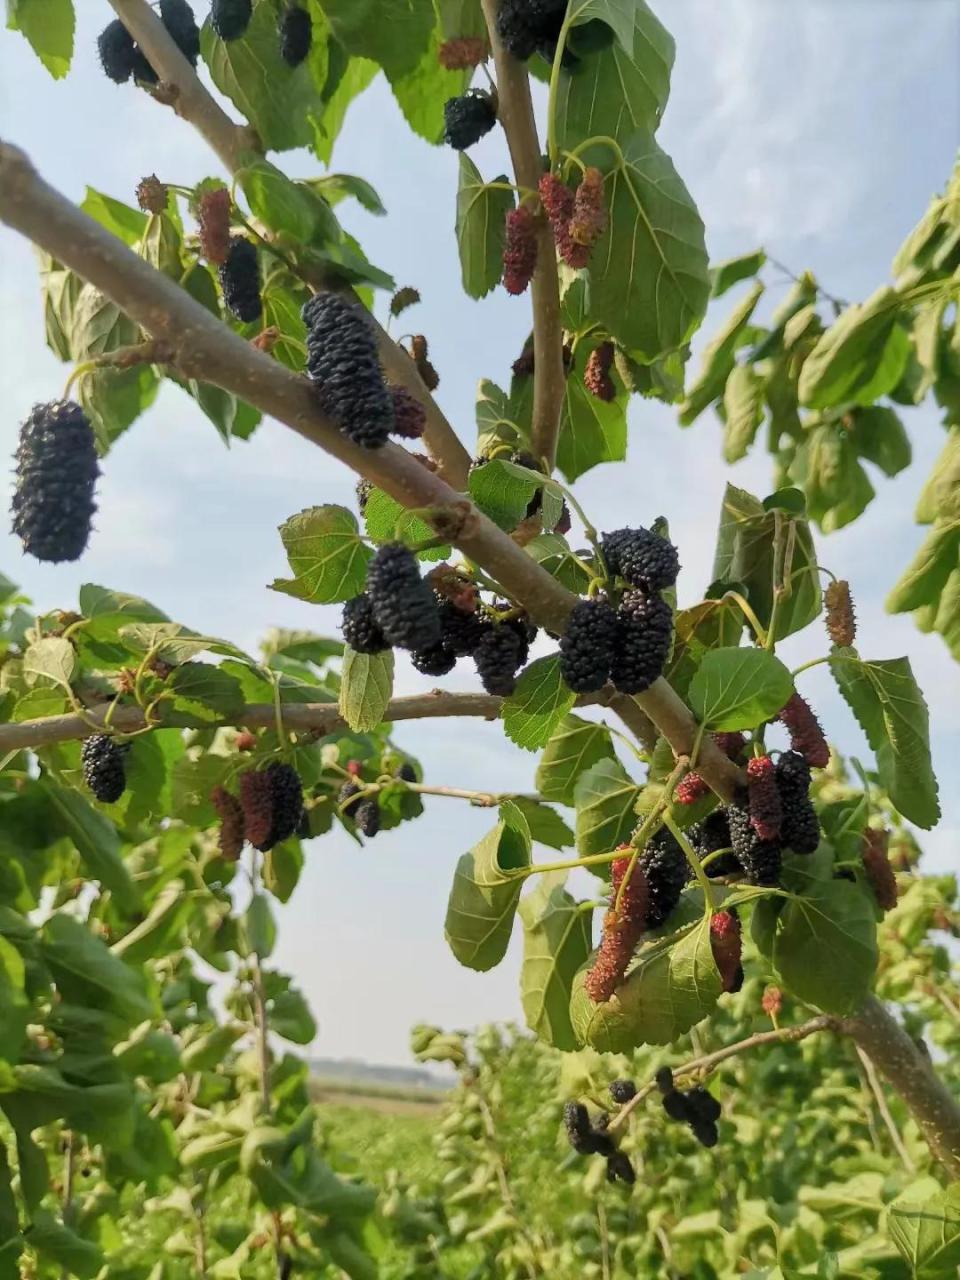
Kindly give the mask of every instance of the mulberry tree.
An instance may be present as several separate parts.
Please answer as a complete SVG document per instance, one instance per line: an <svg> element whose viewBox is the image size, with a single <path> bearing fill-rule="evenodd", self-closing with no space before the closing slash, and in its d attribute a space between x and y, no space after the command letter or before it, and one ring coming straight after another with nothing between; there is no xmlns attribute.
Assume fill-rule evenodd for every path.
<svg viewBox="0 0 960 1280"><path fill-rule="evenodd" d="M956 175L897 256L895 285L829 316L819 284L806 274L767 325L756 322L764 253L709 266L697 205L656 137L670 87L674 41L645 0L216 0L203 15L182 0L109 0L97 53L118 94L150 94L163 129L195 129L209 146L215 175L189 189L146 174L130 198L73 206L12 142L0 142L0 218L39 249L48 344L72 370L20 427L12 520L27 555L77 561L90 537L97 476L165 377L191 394L224 439L292 429L358 475L356 510L322 503L291 516L280 531L292 574L277 587L303 601L343 605L341 637L275 632L259 655L171 620L146 599L87 584L62 610L33 617L11 583L0 583L0 971L0 1104L10 1141L0 1148L0 1276L375 1276L374 1189L345 1175L319 1143L302 1060L281 1044L310 1044L316 1027L296 984L270 964L276 932L271 905L295 892L307 841L341 829L364 842L419 815L431 795L491 809L490 831L453 866L444 935L457 962L483 972L502 961L514 928L523 930L522 1000L531 1032L564 1053L639 1054L649 1079L609 1078L611 1108L597 1117L587 1085L570 1083L561 1116L575 1153L602 1156L610 1181L632 1188L637 1168L620 1141L653 1098L677 1133L712 1151L723 1133L723 1098L707 1086L720 1062L754 1048L831 1036L851 1045L924 1142L928 1230L903 1210L902 1252L919 1267L957 1227L953 1181L960 1177L960 1106L923 1043L937 959L881 989L877 926L903 895L924 893L912 829L932 829L940 815L924 700L907 658L874 658L840 565L824 570L812 536L853 520L873 495L860 459L896 474L910 443L892 405L934 394L948 413L948 445L919 502L931 538L890 599L956 648L960 534L956 505ZM414 131L460 152L456 223L465 292L479 300L500 284L531 312L531 335L505 388L491 380L478 343L477 441L467 444L440 409L427 334L397 341L386 326L420 299L370 261L336 218L342 194L376 201L368 182L322 171L346 105L377 66ZM723 501L712 582L699 604L677 608L685 539L638 477L635 527L603 530L572 487L594 465L626 461L626 409L636 395L675 405L682 424L719 405L727 461L743 456L768 418L776 482L764 499L730 486ZM515 750L540 753L534 795L433 786L402 746L402 721L435 716L497 719ZM820 628L822 654L874 760L848 765L837 756L778 644L806 627ZM15 0L8 17L55 76L67 73L72 49L72 0ZM764 978L786 997L789 1016L707 1053L691 1052L749 982ZM694 376L684 378L689 346L712 299L752 280ZM492 129L504 133L513 174L486 181L468 151ZM427 1028L416 1051L476 1079L460 1039ZM396 650L439 687L407 698L392 694ZM278 153L307 145L317 153L315 177L287 178ZM952 887L939 885L940 908L909 928L953 928ZM527 1229L517 1267L490 1275L539 1275L535 1239ZM461 661L476 670L474 692L445 691L441 680ZM577 900L563 875L584 867L597 878L589 900ZM209 1000L205 965L226 976L222 1007ZM541 120L533 110L532 78L549 86Z"/></svg>

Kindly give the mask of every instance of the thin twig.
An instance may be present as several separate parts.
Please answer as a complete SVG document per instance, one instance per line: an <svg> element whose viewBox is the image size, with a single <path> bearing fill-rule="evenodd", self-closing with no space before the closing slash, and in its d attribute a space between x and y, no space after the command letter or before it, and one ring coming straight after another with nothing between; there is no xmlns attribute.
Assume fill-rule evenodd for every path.
<svg viewBox="0 0 960 1280"><path fill-rule="evenodd" d="M864 1074L880 1115L886 1127L892 1143L903 1165L908 1172L915 1172L916 1166L905 1145L887 1104L882 1086L873 1063L866 1053L857 1044L856 1053L863 1068Z"/></svg>

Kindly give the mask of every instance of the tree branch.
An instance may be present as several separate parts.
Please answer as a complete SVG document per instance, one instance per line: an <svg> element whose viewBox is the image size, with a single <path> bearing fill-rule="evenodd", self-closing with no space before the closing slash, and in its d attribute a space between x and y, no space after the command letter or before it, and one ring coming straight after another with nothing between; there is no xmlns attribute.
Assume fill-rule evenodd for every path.
<svg viewBox="0 0 960 1280"><path fill-rule="evenodd" d="M178 115L191 124L212 148L228 171L232 174L263 155L262 144L252 128L234 123L201 81L193 68L174 43L157 14L145 0L110 0L111 5L165 84L174 90L172 104ZM406 387L422 404L427 414L424 443L439 467L441 476L455 489L465 490L471 458L437 403L423 384L410 357L371 316L375 325L381 361L390 380ZM335 287L318 272L307 272L315 288Z"/></svg>
<svg viewBox="0 0 960 1280"><path fill-rule="evenodd" d="M921 1130L933 1154L941 1162L952 1179L960 1179L960 1103L936 1074L928 1054L918 1046L875 996L870 996L856 1014L838 1021L840 1030L851 1037L898 1093Z"/></svg>
<svg viewBox="0 0 960 1280"><path fill-rule="evenodd" d="M537 265L531 284L534 337L534 401L531 445L535 454L545 459L550 471L554 469L565 388L559 282L554 240L548 224L541 217L538 227ZM528 74L524 65L507 52L500 39L497 28L498 0L481 0L496 68L500 118L507 140L518 186L536 191L543 169Z"/></svg>

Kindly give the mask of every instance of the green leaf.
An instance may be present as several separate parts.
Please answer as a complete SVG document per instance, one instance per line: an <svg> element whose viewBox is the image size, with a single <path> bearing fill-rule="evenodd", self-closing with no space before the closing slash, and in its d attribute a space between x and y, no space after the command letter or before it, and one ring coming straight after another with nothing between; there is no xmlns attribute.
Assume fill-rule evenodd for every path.
<svg viewBox="0 0 960 1280"><path fill-rule="evenodd" d="M338 223L326 203L309 185L292 181L279 169L269 161L260 159L237 170L236 174L253 214L275 232L287 234L303 244L337 238L339 234Z"/></svg>
<svg viewBox="0 0 960 1280"><path fill-rule="evenodd" d="M653 133L658 126L668 98L675 48L673 39L643 0L615 0L603 4L602 0L591 0L571 6L568 45L577 46L577 27L598 19L604 21L618 36L599 49L592 50L575 66L559 68L552 131L559 150L572 150L586 139L602 136L613 137L623 145L637 132Z"/></svg>
<svg viewBox="0 0 960 1280"><path fill-rule="evenodd" d="M360 538L356 519L352 512L342 506L329 505L306 509L288 519L279 529L294 579L290 580L275 580L272 589L315 603L331 603L345 601L363 591L367 565L372 553Z"/></svg>
<svg viewBox="0 0 960 1280"><path fill-rule="evenodd" d="M591 394L583 383L582 370L577 369L566 380L557 455L558 465L565 478L571 482L600 463L625 460L627 443L626 399L622 397L606 402Z"/></svg>
<svg viewBox="0 0 960 1280"><path fill-rule="evenodd" d="M272 954L276 942L277 930L267 896L256 893L252 898L242 919L247 943L251 952L261 960L267 958Z"/></svg>
<svg viewBox="0 0 960 1280"><path fill-rule="evenodd" d="M531 839L526 820L518 809L508 801L500 806L500 819L495 828L482 838L472 850L461 857L456 868L445 920L445 936L456 959L466 967L479 971L486 971L496 966L505 955L523 882L515 873L530 865Z"/></svg>
<svg viewBox="0 0 960 1280"><path fill-rule="evenodd" d="M511 802L520 810L527 821L532 841L560 850L573 846L575 837L573 832L564 820L553 808L529 797L516 795L511 797Z"/></svg>
<svg viewBox="0 0 960 1280"><path fill-rule="evenodd" d="M960 550L960 520L947 523L938 523L934 525L911 564L894 587L886 601L886 610L891 613L909 612L939 600L948 580L957 567Z"/></svg>
<svg viewBox="0 0 960 1280"><path fill-rule="evenodd" d="M382 490L374 488L369 494L364 509L364 522L368 538L377 543L402 541L410 547L435 538L435 530L419 517L414 515ZM418 558L425 560L442 560L450 555L451 547L444 545L418 553Z"/></svg>
<svg viewBox="0 0 960 1280"><path fill-rule="evenodd" d="M835 650L829 664L839 689L865 733L875 755L881 782L899 812L922 829L931 829L940 818L937 781L932 769L927 708L907 658L863 661L851 650Z"/></svg>
<svg viewBox="0 0 960 1280"><path fill-rule="evenodd" d="M960 1188L955 1185L942 1189L934 1178L926 1177L910 1184L887 1208L887 1227L892 1240L907 1263L915 1280L952 1280L960 1266Z"/></svg>
<svg viewBox="0 0 960 1280"><path fill-rule="evenodd" d="M629 776L616 758L602 758L580 775L574 789L576 812L576 849L581 857L593 854L611 852L628 840L636 823L635 806L641 789ZM610 868L605 868L597 874L605 874Z"/></svg>
<svg viewBox="0 0 960 1280"><path fill-rule="evenodd" d="M911 443L900 418L891 408L873 405L865 408L855 408L851 413L852 422L851 437L854 447L861 457L877 465L888 476L896 476L909 465L912 457Z"/></svg>
<svg viewBox="0 0 960 1280"><path fill-rule="evenodd" d="M136 910L140 898L121 857L119 837L113 825L77 792L63 787L45 777L39 784L50 803L64 836L71 840L88 869L89 874L113 894L119 908L126 912Z"/></svg>
<svg viewBox="0 0 960 1280"><path fill-rule="evenodd" d="M724 459L730 465L745 457L763 420L764 404L765 378L760 375L752 364L742 364L734 367L727 380L724 392L723 405L725 422L724 429Z"/></svg>
<svg viewBox="0 0 960 1280"><path fill-rule="evenodd" d="M663 674L679 696L687 700L690 683L704 656L709 650L738 645L743 629L743 616L739 608L733 601L707 600L689 609L678 611L675 615L675 634L674 649L670 664Z"/></svg>
<svg viewBox="0 0 960 1280"><path fill-rule="evenodd" d="M73 56L75 24L73 0L7 0L7 28L23 34L49 73L56 79L64 78L69 70Z"/></svg>
<svg viewBox="0 0 960 1280"><path fill-rule="evenodd" d="M670 160L650 134L640 132L623 147L623 164L605 178L605 196L609 212L609 225L591 257L591 300L595 316L620 343L649 361L687 342L702 320L707 304L709 285L703 225L693 201ZM609 149L597 148L601 166L609 163Z"/></svg>
<svg viewBox="0 0 960 1280"><path fill-rule="evenodd" d="M25 992L25 970L24 961L19 951L4 937L0 936L0 1058L14 1064L19 1060L32 1005Z"/></svg>
<svg viewBox="0 0 960 1280"><path fill-rule="evenodd" d="M268 1022L272 1033L299 1045L308 1045L316 1038L317 1027L304 996L299 990L288 986L270 997L268 1001Z"/></svg>
<svg viewBox="0 0 960 1280"><path fill-rule="evenodd" d="M710 941L709 918L702 918L677 941L659 940L642 948L626 979L608 1002L594 1003L583 988L584 970L576 977L571 1004L571 1017L578 1039L599 1052L624 1052L643 1044L669 1044L713 1011L721 991L721 980L713 959Z"/></svg>
<svg viewBox="0 0 960 1280"><path fill-rule="evenodd" d="M866 405L892 390L900 380L910 355L910 340L898 317L899 298L891 288L883 286L864 303L848 307L819 340L804 362L800 375L798 391L800 402L811 408L826 408L849 402Z"/></svg>
<svg viewBox="0 0 960 1280"><path fill-rule="evenodd" d="M500 185L509 182L505 175L498 176L493 185L485 184L480 172L466 153L461 151L459 165L459 183L457 197L456 232L460 258L463 288L470 297L478 299L489 293L500 281L503 268L503 252L506 214L515 206L514 194Z"/></svg>
<svg viewBox="0 0 960 1280"><path fill-rule="evenodd" d="M830 1013L847 1014L859 1006L869 990L876 968L878 955L874 906L861 886L842 880L831 880L814 885L812 895L790 899L780 914L772 946L771 959L781 979L793 995Z"/></svg>
<svg viewBox="0 0 960 1280"><path fill-rule="evenodd" d="M711 284L711 297L718 298L736 284L757 274L766 263L766 254L763 248L755 251L722 261L710 269Z"/></svg>
<svg viewBox="0 0 960 1280"><path fill-rule="evenodd" d="M525 548L527 554L564 586L579 595L586 594L590 579L590 575L581 562L577 559L564 536L554 533L539 535L528 543Z"/></svg>
<svg viewBox="0 0 960 1280"><path fill-rule="evenodd" d="M775 655L762 649L727 647L712 650L705 655L689 686L688 695L691 709L705 727L715 731L733 731L753 728L762 722L774 718L787 702L794 690L793 680L789 670Z"/></svg>
<svg viewBox="0 0 960 1280"><path fill-rule="evenodd" d="M87 185L85 197L80 206L83 211L108 230L129 245L137 244L142 238L148 219L146 214Z"/></svg>
<svg viewBox="0 0 960 1280"><path fill-rule="evenodd" d="M264 858L262 877L264 885L280 902L285 903L289 900L299 881L304 861L303 853L300 843L289 839L269 850Z"/></svg>
<svg viewBox="0 0 960 1280"><path fill-rule="evenodd" d="M350 105L372 82L379 70L376 62L364 58L350 57L339 43L331 42L330 51L331 78L324 88L325 101L322 116L316 124L313 151L324 164L330 164L335 143Z"/></svg>
<svg viewBox="0 0 960 1280"><path fill-rule="evenodd" d="M21 1251L21 1240L18 1208L11 1185L11 1172L5 1144L0 1146L0 1280L19 1280L22 1275L19 1265L19 1259Z"/></svg>
<svg viewBox="0 0 960 1280"><path fill-rule="evenodd" d="M443 139L445 127L444 106L448 99L462 95L469 82L469 71L450 71L443 67L439 58L439 50L443 39L439 22L432 29L430 41L425 47L417 64L404 74L387 73L391 88L408 124L414 132L432 144L439 144Z"/></svg>
<svg viewBox="0 0 960 1280"><path fill-rule="evenodd" d="M183 727L198 727L219 722L241 708L244 701L241 688L236 678L219 668L208 663L188 662L176 668L167 682L167 688L174 696L172 703L164 708L164 723Z"/></svg>
<svg viewBox="0 0 960 1280"><path fill-rule="evenodd" d="M69 641L63 638L49 637L32 643L26 650L23 657L22 673L27 683L33 685L39 681L48 682L60 688L69 689L76 665L76 653Z"/></svg>
<svg viewBox="0 0 960 1280"><path fill-rule="evenodd" d="M960 428L954 426L949 432L946 443L925 483L918 502L915 517L918 523L925 524L932 523L939 517L945 519L960 519Z"/></svg>
<svg viewBox="0 0 960 1280"><path fill-rule="evenodd" d="M504 702L501 713L507 737L524 750L537 750L549 741L559 722L571 710L576 698L561 679L559 655L553 655L535 661L527 666L520 677L514 691Z"/></svg>
<svg viewBox="0 0 960 1280"><path fill-rule="evenodd" d="M404 75L416 66L428 45L433 31L435 18L432 0L324 0L323 7L337 41L350 53L379 63L391 78Z"/></svg>
<svg viewBox="0 0 960 1280"><path fill-rule="evenodd" d="M471 469L468 480L469 494L480 510L505 531L511 531L523 520L530 502L537 493L543 491L544 523L554 523L559 516L559 491L555 485L540 473L503 459L495 460ZM548 518L547 503L551 504L552 522Z"/></svg>
<svg viewBox="0 0 960 1280"><path fill-rule="evenodd" d="M519 447L518 414L510 396L489 379L481 379L478 388L476 407L477 437L477 455L486 455L502 445L507 445L512 449Z"/></svg>
<svg viewBox="0 0 960 1280"><path fill-rule="evenodd" d="M39 934L41 954L48 965L63 996L78 1003L107 1008L133 1025L153 1017L155 1009L146 992L143 975L113 955L103 942L77 921L66 915L57 912L46 922Z"/></svg>
<svg viewBox="0 0 960 1280"><path fill-rule="evenodd" d="M750 291L737 305L731 314L704 349L698 376L688 390L679 412L679 420L682 426L689 426L711 403L722 395L728 378L734 368L736 350L747 340L746 333L749 322L764 290L763 284L758 281Z"/></svg>
<svg viewBox="0 0 960 1280"><path fill-rule="evenodd" d="M592 946L591 911L582 909L581 905L559 885L551 885L543 878L534 892L526 896L520 904L519 912L524 928L524 953L520 979L522 1003L527 1026L543 1040L561 1050L571 1051L577 1048L578 1042L570 1020L570 1001L574 977L589 955Z"/></svg>
<svg viewBox="0 0 960 1280"><path fill-rule="evenodd" d="M394 671L394 656L392 650L372 655L361 654L347 647L342 665L339 705L340 713L351 729L362 732L376 728L382 721L392 694Z"/></svg>
<svg viewBox="0 0 960 1280"><path fill-rule="evenodd" d="M575 791L578 782L593 766L604 760L613 761L615 756L609 731L605 725L592 723L572 714L566 716L554 732L546 746L537 769L536 787L543 799L571 806L575 805Z"/></svg>
<svg viewBox="0 0 960 1280"><path fill-rule="evenodd" d="M803 486L810 516L817 521L825 533L834 532L857 519L874 497L875 491L866 472L858 459L852 439L840 424L832 423L816 427L806 433L790 467L790 477Z"/></svg>
<svg viewBox="0 0 960 1280"><path fill-rule="evenodd" d="M377 191L366 179L356 175L341 173L333 173L309 180L309 185L331 206L335 206L343 200L352 197L367 211L377 216L385 216L387 211Z"/></svg>
<svg viewBox="0 0 960 1280"><path fill-rule="evenodd" d="M87 1280L97 1276L106 1261L97 1245L81 1237L45 1210L37 1210L25 1235L27 1242L41 1257L64 1268L64 1273Z"/></svg>

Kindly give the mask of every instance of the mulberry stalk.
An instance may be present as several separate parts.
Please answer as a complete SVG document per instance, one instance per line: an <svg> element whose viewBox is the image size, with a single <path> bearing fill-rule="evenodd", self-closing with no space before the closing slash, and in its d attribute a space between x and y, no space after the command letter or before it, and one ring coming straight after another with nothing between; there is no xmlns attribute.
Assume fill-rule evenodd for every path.
<svg viewBox="0 0 960 1280"><path fill-rule="evenodd" d="M377 448L386 443L390 432L396 428L394 398L383 377L374 334L367 313L331 292L320 292L308 301L301 312L307 328L308 375L315 384L320 405L338 424L343 434L354 443L366 448Z"/></svg>
<svg viewBox="0 0 960 1280"><path fill-rule="evenodd" d="M792 750L799 753L811 767L823 768L829 764L830 751L821 726L815 714L803 697L798 693L794 693L779 714L778 718L788 730Z"/></svg>
<svg viewBox="0 0 960 1280"><path fill-rule="evenodd" d="M623 979L646 925L649 898L647 878L637 861L624 889L618 908L617 900L633 855L628 853L612 862L611 905L604 918L602 938L594 962L585 979L584 987L589 997L597 1004L609 1000Z"/></svg>
<svg viewBox="0 0 960 1280"><path fill-rule="evenodd" d="M258 319L262 311L258 257L255 245L243 236L232 239L226 257L219 269L219 276L225 304L232 314L243 323L249 323Z"/></svg>
<svg viewBox="0 0 960 1280"><path fill-rule="evenodd" d="M825 620L827 632L832 642L839 647L852 647L856 638L856 618L849 583L844 580L835 580L827 587L824 598L826 610Z"/></svg>
<svg viewBox="0 0 960 1280"><path fill-rule="evenodd" d="M533 276L537 260L537 236L535 218L528 207L521 205L507 212L505 222L505 237L503 259L503 282L508 294L519 295L525 291Z"/></svg>
<svg viewBox="0 0 960 1280"><path fill-rule="evenodd" d="M598 599L580 600L573 608L565 631L560 640L560 672L566 684L575 693L593 692L603 687L609 677L617 640L618 629L616 613L606 601Z"/></svg>
<svg viewBox="0 0 960 1280"><path fill-rule="evenodd" d="M77 561L87 546L96 505L94 497L96 480L100 473L92 427L81 406L71 401L55 401L35 406L21 427L16 454L16 481L11 505L13 532L19 537L26 552L45 562Z"/></svg>
<svg viewBox="0 0 960 1280"><path fill-rule="evenodd" d="M604 342L594 349L589 358L584 373L584 385L591 394L602 401L611 402L616 398L616 388L610 373L614 358L614 345L610 342Z"/></svg>
<svg viewBox="0 0 960 1280"><path fill-rule="evenodd" d="M769 756L751 758L747 766L749 810L751 824L761 840L774 841L779 835L783 815L780 794L778 789L775 764Z"/></svg>

